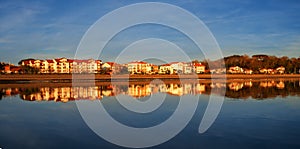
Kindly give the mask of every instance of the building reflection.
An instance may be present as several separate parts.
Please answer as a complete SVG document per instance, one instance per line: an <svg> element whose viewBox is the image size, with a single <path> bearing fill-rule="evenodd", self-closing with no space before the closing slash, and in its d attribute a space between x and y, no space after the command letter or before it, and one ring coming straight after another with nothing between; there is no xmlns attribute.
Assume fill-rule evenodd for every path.
<svg viewBox="0 0 300 149"><path fill-rule="evenodd" d="M21 91L21 98L25 100L34 101L39 101L43 100L48 101L57 101L66 102L71 101L77 99L85 99L92 100L99 99L102 97L100 93L98 87L64 87L54 88L44 87L38 89L40 90L34 93L27 94L25 90L24 94L23 95Z"/></svg>
<svg viewBox="0 0 300 149"><path fill-rule="evenodd" d="M232 98L246 99L250 98L257 99L273 98L271 97L294 95L300 95L300 85L299 81L287 81L281 80L273 81L275 80L267 81L230 81L227 83L159 83L154 84L150 83L122 85L116 84L103 85L91 87L43 87L11 88L0 88L0 99L11 96L15 96L19 95L21 99L28 101L45 101L66 102L76 100L100 100L104 97L115 96L122 94L128 95L134 98L140 98L148 96L152 94L161 93L166 93L170 95L176 96L191 95L206 94L208 95L212 93L222 95L221 91L226 90L225 96Z"/></svg>

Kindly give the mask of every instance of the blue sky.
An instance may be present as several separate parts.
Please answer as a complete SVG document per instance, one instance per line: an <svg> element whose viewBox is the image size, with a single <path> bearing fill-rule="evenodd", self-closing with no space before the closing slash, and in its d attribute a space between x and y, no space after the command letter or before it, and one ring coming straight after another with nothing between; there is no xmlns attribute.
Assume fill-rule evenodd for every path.
<svg viewBox="0 0 300 149"><path fill-rule="evenodd" d="M0 61L10 62L16 64L20 59L29 58L43 59L47 58L64 57L72 58L82 37L89 27L96 22L99 18L113 10L131 4L144 1L107 0L107 1L80 1L68 0L64 1L54 0L33 0L21 1L15 0L11 1L0 0ZM160 2L169 3L184 8L197 16L206 24L217 40L225 56L236 54L267 54L279 56L300 57L300 1L296 0L225 0L197 0L175 1L169 1L157 1ZM145 38L162 38L176 43L186 50L192 59L203 59L203 55L199 54L194 51L195 45L180 33L169 28L155 25L141 25L126 30L117 35L107 46L100 58L104 61L113 61L116 55L131 42Z"/></svg>

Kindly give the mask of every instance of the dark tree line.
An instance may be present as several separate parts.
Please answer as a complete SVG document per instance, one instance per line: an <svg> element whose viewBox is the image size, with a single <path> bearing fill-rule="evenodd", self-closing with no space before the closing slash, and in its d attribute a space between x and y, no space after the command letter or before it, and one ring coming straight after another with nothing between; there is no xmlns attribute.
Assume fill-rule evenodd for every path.
<svg viewBox="0 0 300 149"><path fill-rule="evenodd" d="M23 59L18 62L18 65L22 65L22 62L25 61L32 60L36 60L32 58L26 58L28 59Z"/></svg>
<svg viewBox="0 0 300 149"><path fill-rule="evenodd" d="M246 69L250 69L254 71L254 73L258 73L259 69L264 69L262 68L271 69L275 69L281 66L285 67L285 73L300 73L299 71L300 67L300 57L298 58L290 58L286 56L280 57L265 55L254 55L251 57L247 55L233 55L224 58L224 61L226 69L230 67L238 66ZM209 60L205 60L204 59L203 64L207 66L207 69L209 69L209 66L216 68L217 68L222 65L222 60L211 61Z"/></svg>
<svg viewBox="0 0 300 149"><path fill-rule="evenodd" d="M9 64L2 62L0 62L0 63L0 70L3 70L5 68L3 67Z"/></svg>
<svg viewBox="0 0 300 149"><path fill-rule="evenodd" d="M31 74L38 74L40 71L38 68L27 66L21 66L20 73Z"/></svg>

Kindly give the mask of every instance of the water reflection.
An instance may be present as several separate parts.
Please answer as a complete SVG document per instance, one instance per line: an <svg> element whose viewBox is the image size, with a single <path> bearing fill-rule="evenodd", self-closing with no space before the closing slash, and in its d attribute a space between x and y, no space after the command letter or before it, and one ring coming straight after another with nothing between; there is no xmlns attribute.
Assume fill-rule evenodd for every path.
<svg viewBox="0 0 300 149"><path fill-rule="evenodd" d="M210 94L221 94L217 91L221 91L226 88L225 96L230 98L247 99L251 98L256 99L260 99L273 98L279 96L283 97L288 96L296 96L300 95L300 84L299 80L246 80L231 80L227 82L210 83L209 81L203 82L200 81L196 83L191 82L179 83L181 82L169 83L132 83L128 84L116 83L107 83L102 85L98 85L94 87L85 86L73 87L69 84L58 87L52 84L52 87L34 87L30 86L24 87L4 87L0 88L0 98L19 95L21 99L28 101L45 101L66 102L78 99L83 100L98 100L110 96L115 96L123 94L138 98L149 96L152 94L161 93L165 93L176 96L180 96L190 94L190 95L203 94L209 95ZM212 93L212 88L216 88L216 92Z"/></svg>

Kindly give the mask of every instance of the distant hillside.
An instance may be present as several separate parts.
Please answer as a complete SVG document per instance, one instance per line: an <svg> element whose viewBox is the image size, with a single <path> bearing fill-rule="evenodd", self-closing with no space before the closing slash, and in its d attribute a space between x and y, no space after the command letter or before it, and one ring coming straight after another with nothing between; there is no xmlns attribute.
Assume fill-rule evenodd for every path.
<svg viewBox="0 0 300 149"><path fill-rule="evenodd" d="M286 71L286 73L296 73L300 68L300 57L298 58L289 58L285 56L281 57L272 56L264 55L254 55L251 57L250 57L247 55L232 55L234 56L224 57L226 69L227 68L234 66L239 66L243 68L250 69L254 70L252 71L257 71L261 68L268 68L275 69L281 66L285 67Z"/></svg>
<svg viewBox="0 0 300 149"><path fill-rule="evenodd" d="M258 72L260 70L258 69L267 68L275 69L281 66L285 67L286 74L287 73L299 73L300 65L300 57L298 58L290 58L286 56L281 57L271 56L262 54L259 54L251 56L245 55L231 55L233 56L224 57L224 60L226 69L230 68L228 67L238 66L246 69L250 69L254 71L254 72ZM203 63L208 66L206 67L209 69L208 63L210 63L211 67L218 68L221 64L222 60L218 60L214 61L204 60Z"/></svg>

